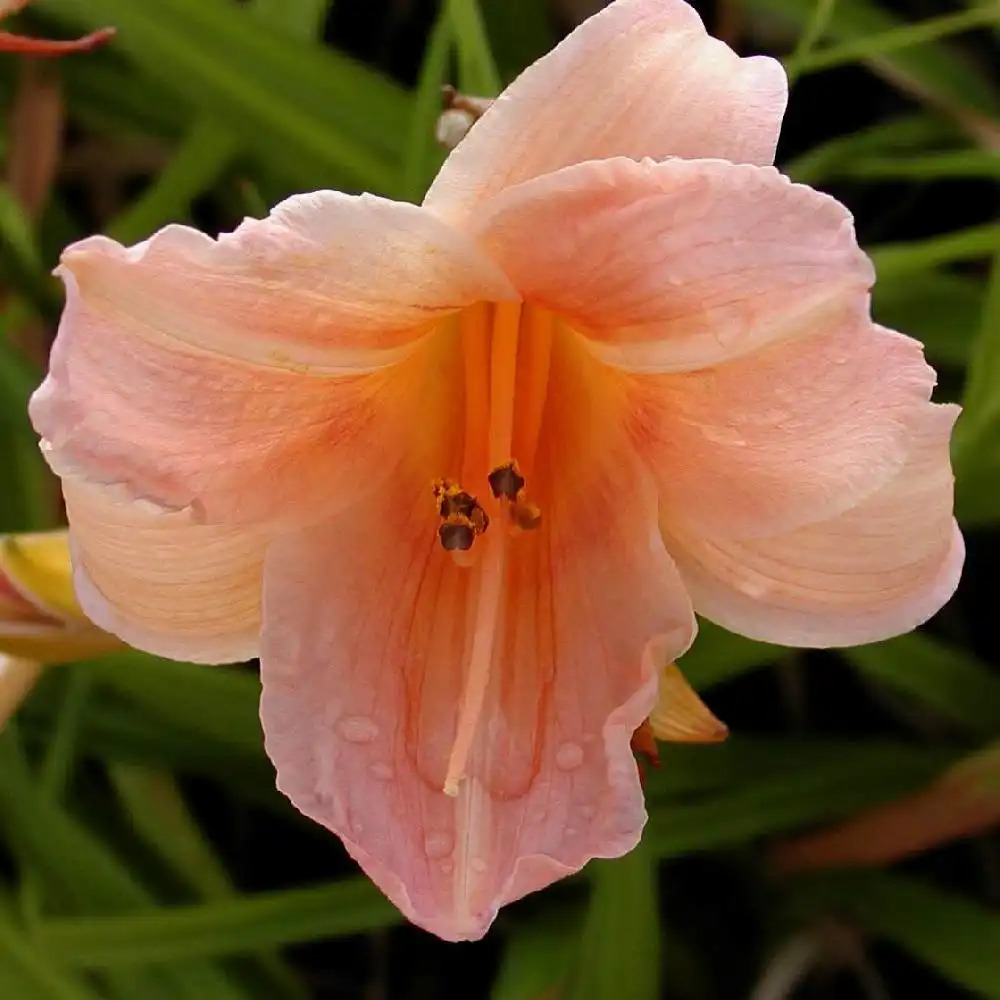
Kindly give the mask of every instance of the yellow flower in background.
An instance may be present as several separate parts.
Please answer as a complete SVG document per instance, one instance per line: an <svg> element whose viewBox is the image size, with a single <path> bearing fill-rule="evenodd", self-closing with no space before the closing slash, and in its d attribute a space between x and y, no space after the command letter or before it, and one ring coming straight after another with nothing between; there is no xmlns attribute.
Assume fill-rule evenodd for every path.
<svg viewBox="0 0 1000 1000"><path fill-rule="evenodd" d="M121 642L91 623L80 609L73 588L67 531L58 530L50 532L0 536L0 726L6 721L30 690L44 665L75 661L120 647Z"/></svg>

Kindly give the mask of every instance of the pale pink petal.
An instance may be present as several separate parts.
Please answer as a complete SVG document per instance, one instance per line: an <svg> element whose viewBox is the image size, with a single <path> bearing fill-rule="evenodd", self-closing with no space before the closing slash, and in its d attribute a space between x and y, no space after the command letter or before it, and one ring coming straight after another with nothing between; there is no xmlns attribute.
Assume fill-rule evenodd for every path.
<svg viewBox="0 0 1000 1000"><path fill-rule="evenodd" d="M72 274L86 303L122 325L121 335L161 343L166 340L270 368L335 373L389 363L437 318L476 301L517 298L506 277L471 241L416 206L368 195L352 196L330 190L287 198L263 220L247 219L233 232L214 239L184 226L170 225L142 243L128 249L102 236L90 237L64 250L60 272Z"/></svg>
<svg viewBox="0 0 1000 1000"><path fill-rule="evenodd" d="M841 310L846 302L863 303L875 276L871 264L857 245L850 214L834 199L786 179L773 169L708 160L655 162L619 159L578 165L505 191L476 222L480 241L511 277L527 301L555 310L588 335L601 358L629 370L660 372L690 370L744 355L765 345L810 333L826 312Z"/></svg>
<svg viewBox="0 0 1000 1000"><path fill-rule="evenodd" d="M860 311L825 314L809 336L778 344L720 366L687 373L632 376L635 436L659 483L663 517L689 533L720 537L747 537L773 535L840 514L879 488L899 471L911 450L914 431L923 427L935 378L917 341L871 323L864 303Z"/></svg>
<svg viewBox="0 0 1000 1000"><path fill-rule="evenodd" d="M276 337L286 330L291 342L302 332L298 326L285 327L287 316L272 310L266 288L248 286L244 311L206 316L207 303L196 294L188 299L180 282L172 291L151 288L138 273L134 286L121 260L104 276L100 254L85 267L88 279L100 273L97 289L67 267L68 302L51 358L49 376L32 399L30 411L48 460L57 473L124 487L133 497L191 513L200 520L242 522L322 520L388 475L402 440L424 433L425 414L445 394L437 358L454 350L454 334L421 338L400 361L347 373L258 363L212 351L214 322L239 337L240 324L255 311L260 325L268 317ZM146 299L132 299L136 287L146 288Z"/></svg>
<svg viewBox="0 0 1000 1000"><path fill-rule="evenodd" d="M423 203L441 216L452 219L470 216L477 205L506 187L577 162L619 156L634 158L708 157L760 164L771 164L787 99L787 83L781 64L767 57L738 58L727 45L707 35L698 13L682 0L619 0L577 28L561 45L530 67L509 86L450 155Z"/></svg>
<svg viewBox="0 0 1000 1000"><path fill-rule="evenodd" d="M753 638L795 646L841 646L875 641L910 630L932 616L949 599L957 586L964 555L963 541L952 516L953 482L949 459L949 438L958 407L928 405L907 462L898 476L861 504L840 516L780 536L748 541L722 540L686 532L666 520L662 525L668 549L677 561L698 612L729 629Z"/></svg>
<svg viewBox="0 0 1000 1000"><path fill-rule="evenodd" d="M240 661L256 656L259 645L261 580L265 538L248 528L193 524L190 511L165 512L104 487L97 487L68 478L62 483L70 523L75 585L81 605L92 621L136 647L176 659L215 663Z"/></svg>
<svg viewBox="0 0 1000 1000"><path fill-rule="evenodd" d="M435 465L406 469L373 501L320 528L276 541L265 563L262 715L268 752L277 766L279 786L303 812L337 833L365 870L411 920L447 939L480 938L502 905L578 869L593 856L618 856L636 844L646 816L629 738L654 707L658 666L687 646L694 630L690 606L655 528L655 498L649 481L621 440L620 423L610 436L588 436L578 408L586 393L571 366L590 364L567 337L553 347L552 388L540 453L533 495L544 511L541 528L503 542L500 514L480 541L481 562L459 569L438 544L428 481L460 460L442 453ZM454 799L443 792L462 702L478 591L495 544L508 547L505 594L486 695L464 778Z"/></svg>

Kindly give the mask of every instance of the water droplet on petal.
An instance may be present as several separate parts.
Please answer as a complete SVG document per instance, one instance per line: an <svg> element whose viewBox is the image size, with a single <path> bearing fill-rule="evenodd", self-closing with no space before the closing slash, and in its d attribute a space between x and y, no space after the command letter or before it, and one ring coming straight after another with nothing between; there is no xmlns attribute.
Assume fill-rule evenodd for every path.
<svg viewBox="0 0 1000 1000"><path fill-rule="evenodd" d="M429 833L425 839L424 846L425 852L428 858L435 859L442 858L452 853L454 842L452 835L446 832Z"/></svg>
<svg viewBox="0 0 1000 1000"><path fill-rule="evenodd" d="M473 872L480 874L486 872L487 868L486 862L481 858L476 857L470 860L470 866Z"/></svg>
<svg viewBox="0 0 1000 1000"><path fill-rule="evenodd" d="M584 752L582 747L578 744L571 742L565 742L557 749L555 761L557 766L561 769L567 771L574 770L582 764L584 757Z"/></svg>
<svg viewBox="0 0 1000 1000"><path fill-rule="evenodd" d="M450 861L445 861L440 864L440 869L443 874L450 874L454 869L454 864Z"/></svg>
<svg viewBox="0 0 1000 1000"><path fill-rule="evenodd" d="M575 828L571 827L567 827L564 832L566 837L569 838L575 837L579 831Z"/></svg>
<svg viewBox="0 0 1000 1000"><path fill-rule="evenodd" d="M393 777L394 772L391 766L383 762L377 762L370 765L370 772L373 777L381 781L388 781Z"/></svg>
<svg viewBox="0 0 1000 1000"><path fill-rule="evenodd" d="M336 731L342 738L348 742L361 744L371 742L378 734L379 728L369 717L356 715L342 717L336 725Z"/></svg>
<svg viewBox="0 0 1000 1000"><path fill-rule="evenodd" d="M585 819L592 819L596 814L596 808L591 805L584 805L580 807L579 812L580 816Z"/></svg>

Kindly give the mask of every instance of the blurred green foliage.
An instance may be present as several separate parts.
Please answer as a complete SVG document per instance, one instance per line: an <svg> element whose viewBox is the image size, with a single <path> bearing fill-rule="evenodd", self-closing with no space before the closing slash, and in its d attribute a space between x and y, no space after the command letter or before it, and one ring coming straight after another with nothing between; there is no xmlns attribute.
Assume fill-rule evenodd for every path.
<svg viewBox="0 0 1000 1000"><path fill-rule="evenodd" d="M707 626L682 666L736 733L720 748L667 747L660 770L646 776L651 822L642 847L622 861L594 863L583 875L507 911L484 944L449 949L412 928L346 860L335 841L306 824L275 791L256 716L259 682L247 669L205 669L129 652L50 672L0 742L0 996L7 1000L407 1000L430 997L556 1000L937 996L1000 997L1000 842L994 829L909 862L905 871L818 872L778 878L767 864L767 842L911 793L1000 736L1000 651L992 611L1000 502L1000 13L996 0L894 4L865 0L723 0L703 14L729 26L736 47L784 56L795 83L783 167L797 180L832 190L853 207L880 276L874 302L877 318L921 338L942 376L941 396L966 404L955 442L959 511L970 538L970 583L929 632L839 654L805 654L746 641ZM95 230L134 242L171 220L225 228L296 190L333 186L418 200L444 157L432 142L442 83L491 94L570 26L540 0L443 0L442 5L338 0L38 0L19 22L39 34L60 35L113 23L120 32L110 48L43 68L58 85L67 121L61 159L42 204L28 209L11 186L0 187L0 531L58 524L58 501L24 412L60 307L59 288L49 273L63 244ZM392 36L402 58L345 52L337 29L354 18L377 40ZM0 59L0 110L7 114L35 80L13 56ZM0 134L0 153L10 159L20 138L12 128Z"/></svg>

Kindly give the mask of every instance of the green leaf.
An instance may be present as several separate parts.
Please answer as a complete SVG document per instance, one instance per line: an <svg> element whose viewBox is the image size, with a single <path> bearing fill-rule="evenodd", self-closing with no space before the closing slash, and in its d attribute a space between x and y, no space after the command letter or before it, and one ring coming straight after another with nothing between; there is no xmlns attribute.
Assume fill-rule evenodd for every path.
<svg viewBox="0 0 1000 1000"><path fill-rule="evenodd" d="M331 0L254 0L254 14L262 23L282 32L291 37L307 40L318 38L321 34L323 23Z"/></svg>
<svg viewBox="0 0 1000 1000"><path fill-rule="evenodd" d="M255 894L201 904L132 912L120 917L51 920L39 926L37 939L66 966L90 968L122 967L137 964L170 963L197 958L248 953L264 948L365 932L402 923L402 914L365 878L352 878L312 888Z"/></svg>
<svg viewBox="0 0 1000 1000"><path fill-rule="evenodd" d="M94 677L104 686L142 707L152 715L199 736L202 741L213 741L249 753L259 753L262 741L257 711L260 694L260 681L255 675L230 667L211 667L165 660L132 649L89 661Z"/></svg>
<svg viewBox="0 0 1000 1000"><path fill-rule="evenodd" d="M875 871L851 871L798 877L788 886L798 904L812 911L830 911L847 916L867 932L890 940L953 981L982 996L996 1000L1000 995L1000 912L911 878Z"/></svg>
<svg viewBox="0 0 1000 1000"><path fill-rule="evenodd" d="M978 336L970 359L963 401L963 414L957 426L953 443L953 451L956 474L956 505L959 516L964 522L978 523L989 522L1000 518L1000 376L1000 240L998 240L983 304Z"/></svg>
<svg viewBox="0 0 1000 1000"><path fill-rule="evenodd" d="M761 836L790 830L842 816L920 787L938 775L957 756L951 752L919 750L892 743L790 740L749 743L734 737L721 747L699 748L700 758L692 759L694 751L680 753L673 746L661 746L662 768L647 777L650 826L646 835L653 849L662 856L734 846ZM664 793L683 790L690 793L674 801ZM700 797L689 794L699 788L706 789Z"/></svg>
<svg viewBox="0 0 1000 1000"><path fill-rule="evenodd" d="M459 86L462 91L476 96L489 97L497 95L503 87L493 58L482 17L477 0L446 0L446 10L452 26L457 48L459 68Z"/></svg>
<svg viewBox="0 0 1000 1000"><path fill-rule="evenodd" d="M921 634L911 633L884 642L843 650L842 655L863 674L902 692L934 710L957 726L976 736L994 736L1000 732L1000 677L973 655L959 648Z"/></svg>
<svg viewBox="0 0 1000 1000"><path fill-rule="evenodd" d="M770 663L785 652L784 648L738 636L706 620L700 620L698 635L690 651L678 660L678 665L690 683L699 690L703 690L743 673Z"/></svg>
<svg viewBox="0 0 1000 1000"><path fill-rule="evenodd" d="M862 60L869 60L910 47L934 42L949 35L1000 22L1000 10L991 5L928 19L918 23L898 26L885 31L854 39L839 45L812 52L800 60L798 72L811 72Z"/></svg>
<svg viewBox="0 0 1000 1000"><path fill-rule="evenodd" d="M107 228L107 235L127 245L142 240L166 223L188 221L191 202L199 195L213 185L240 149L237 141L215 118L205 117L197 121L182 141L173 156L148 189L111 222Z"/></svg>
<svg viewBox="0 0 1000 1000"><path fill-rule="evenodd" d="M63 971L55 967L48 955L35 949L29 940L19 933L8 920L0 917L0 995L11 1000L102 1000L98 995Z"/></svg>
<svg viewBox="0 0 1000 1000"><path fill-rule="evenodd" d="M590 902L578 951L565 995L566 1000L618 1000L624 996L632 1000L659 1000L661 972L660 934L656 857L645 840L624 857L611 861L600 860L591 862L587 869L592 885Z"/></svg>
<svg viewBox="0 0 1000 1000"><path fill-rule="evenodd" d="M927 239L873 246L866 248L875 264L879 280L915 275L920 272L942 265L985 257L1000 249L1000 224L985 224Z"/></svg>
<svg viewBox="0 0 1000 1000"><path fill-rule="evenodd" d="M445 9L438 18L431 32L419 76L404 167L404 192L411 201L420 202L430 182L444 159L444 151L437 146L435 135L435 126L442 109L442 87L447 81L454 38L452 19Z"/></svg>
<svg viewBox="0 0 1000 1000"><path fill-rule="evenodd" d="M49 897L89 915L84 922L89 923L95 914L133 910L151 905L154 899L132 872L99 840L38 788L19 754L13 730L9 727L0 734L0 818L9 846L18 859L44 882ZM207 996L215 1000L244 1000L243 994L223 971L211 965L194 963L165 969L154 979L140 972L140 979L128 981L141 984L150 1000L199 1000ZM44 954L59 955L41 942Z"/></svg>
<svg viewBox="0 0 1000 1000"><path fill-rule="evenodd" d="M567 975L579 944L579 937L583 923L583 909L577 906L556 908L549 906L531 918L513 923L508 932L502 961L489 1000L555 1000Z"/></svg>
<svg viewBox="0 0 1000 1000"><path fill-rule="evenodd" d="M941 42L930 42L891 51L868 49L866 54L855 51L856 57L863 57L874 71L918 99L947 114L967 133L979 138L998 139L996 119L1000 112L1000 96L986 75ZM828 22L827 35L838 42L864 47L874 38L884 38L888 32L921 26L908 26L872 0L839 0ZM748 7L753 11L770 16L800 30L810 15L811 7L800 0L748 0ZM978 23L990 20L984 13ZM905 36L896 36L896 40L908 40ZM837 58L844 58L843 48Z"/></svg>
<svg viewBox="0 0 1000 1000"><path fill-rule="evenodd" d="M983 281L973 277L937 269L923 271L916 277L904 274L880 279L873 288L873 314L878 322L891 328L903 331L923 342L929 362L938 367L964 368L970 356L978 327L983 295Z"/></svg>
<svg viewBox="0 0 1000 1000"><path fill-rule="evenodd" d="M943 117L922 113L880 122L867 128L829 139L783 165L783 170L795 181L817 186L833 178L847 174L855 162L867 156L913 154L945 143L954 144L961 136L960 132Z"/></svg>
<svg viewBox="0 0 1000 1000"><path fill-rule="evenodd" d="M400 189L400 167L410 103L404 91L376 73L331 50L260 30L251 13L223 0L160 0L155 4L136 4L129 0L42 0L41 7L79 24L81 10L87 12L86 26L113 22L120 29L114 45L134 58L137 70L198 109L221 120L279 174L302 186L328 187L331 179L341 177L351 184L392 194Z"/></svg>

